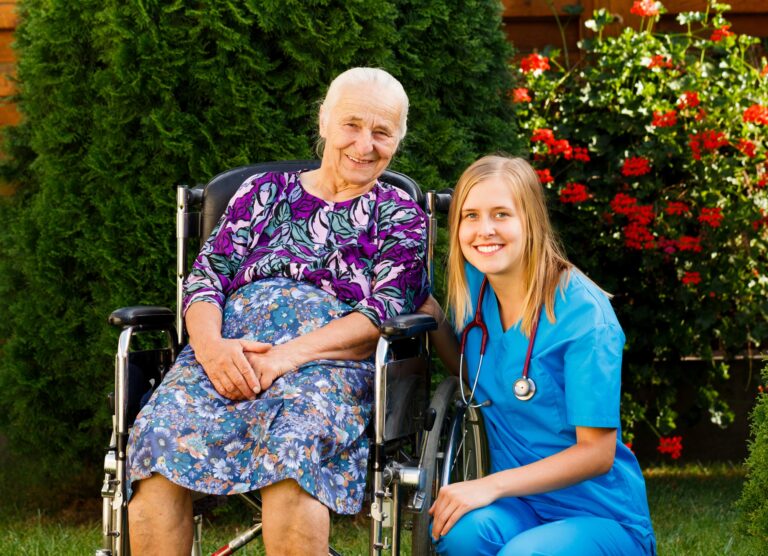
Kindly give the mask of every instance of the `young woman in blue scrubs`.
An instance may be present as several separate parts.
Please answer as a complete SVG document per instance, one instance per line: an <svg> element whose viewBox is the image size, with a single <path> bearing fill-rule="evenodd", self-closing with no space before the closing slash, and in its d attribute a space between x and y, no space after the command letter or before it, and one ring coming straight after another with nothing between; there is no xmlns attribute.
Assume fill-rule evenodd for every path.
<svg viewBox="0 0 768 556"><path fill-rule="evenodd" d="M619 408L621 362L625 337L605 293L566 259L556 240L548 217L542 186L530 165L522 159L492 156L479 159L463 173L456 187L450 214L450 251L448 267L448 306L458 333L475 317L482 280L488 279L480 306L489 337L480 370L481 331L477 326L468 333L464 354L467 398L474 389L472 404L481 404L491 456L491 473L483 478L443 487L429 511L433 517L432 534L439 554L458 555L654 555L655 547L643 476L634 455L621 441ZM458 339L433 300L422 310L434 314L442 324L434 340L439 353L453 371L458 372ZM534 384L519 384L533 335L527 375ZM532 397L515 397L515 386L520 394L535 387Z"/></svg>

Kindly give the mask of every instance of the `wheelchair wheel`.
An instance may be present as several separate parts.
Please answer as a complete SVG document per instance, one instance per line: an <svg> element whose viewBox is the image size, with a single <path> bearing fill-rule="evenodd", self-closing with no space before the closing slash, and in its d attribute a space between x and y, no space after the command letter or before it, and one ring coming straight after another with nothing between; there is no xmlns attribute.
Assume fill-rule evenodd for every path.
<svg viewBox="0 0 768 556"><path fill-rule="evenodd" d="M480 409L465 407L461 401L458 378L449 376L438 386L430 405L436 411L436 421L427 436L423 462L426 474L427 488L423 511L414 515L412 535L412 556L425 556L435 554L429 531L431 516L427 513L441 487L456 482L480 478L486 475L489 461L485 433Z"/></svg>

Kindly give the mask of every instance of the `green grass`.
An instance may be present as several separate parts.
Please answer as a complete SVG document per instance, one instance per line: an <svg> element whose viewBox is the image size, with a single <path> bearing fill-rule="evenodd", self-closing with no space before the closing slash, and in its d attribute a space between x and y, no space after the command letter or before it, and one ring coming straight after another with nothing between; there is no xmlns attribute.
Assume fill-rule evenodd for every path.
<svg viewBox="0 0 768 556"><path fill-rule="evenodd" d="M738 515L734 505L740 494L744 478L743 467L726 464L689 464L681 466L665 466L649 468L645 472L652 517L658 540L660 556L757 556L768 553L768 549L758 540L745 534L738 526ZM97 521L100 511L98 499L76 509L53 516L15 512L8 507L0 509L0 555L37 556L82 556L91 554L100 544L100 527ZM358 517L334 518L332 528L332 545L345 554L367 554L367 520ZM236 509L213 514L213 521L204 524L204 549L209 554L248 526L247 520L240 520L242 512ZM256 541L239 553L245 556L264 555L260 541Z"/></svg>
<svg viewBox="0 0 768 556"><path fill-rule="evenodd" d="M660 556L757 556L768 554L768 547L754 537L748 535L739 527L737 511L734 506L740 495L744 479L744 467L725 464L704 465L698 464L689 464L684 466L669 466L650 468L645 473L652 518L656 534Z"/></svg>

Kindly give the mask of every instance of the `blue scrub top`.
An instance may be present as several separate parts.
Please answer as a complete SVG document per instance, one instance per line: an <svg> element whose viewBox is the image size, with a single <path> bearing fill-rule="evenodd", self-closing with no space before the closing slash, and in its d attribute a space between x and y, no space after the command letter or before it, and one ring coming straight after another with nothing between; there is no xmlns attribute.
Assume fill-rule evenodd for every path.
<svg viewBox="0 0 768 556"><path fill-rule="evenodd" d="M655 540L650 518L644 480L636 458L622 442L619 415L622 355L625 337L607 297L598 287L575 268L563 292L557 289L554 307L556 322L552 324L542 310L528 374L536 383L536 393L529 401L521 401L514 397L513 384L521 376L529 341L516 324L505 332L502 325L496 296L489 283L486 288L482 309L489 336L482 368L475 393L476 402L492 401L491 405L482 408L490 448L492 472L523 466L559 452L576 443L575 426L617 428L616 460L608 473L570 487L542 494L522 497L543 520L548 521L577 516L596 516L617 520L654 554ZM470 385L474 383L477 372L481 331L476 328L469 332L465 353ZM471 296L473 315L483 275L468 263L465 267Z"/></svg>

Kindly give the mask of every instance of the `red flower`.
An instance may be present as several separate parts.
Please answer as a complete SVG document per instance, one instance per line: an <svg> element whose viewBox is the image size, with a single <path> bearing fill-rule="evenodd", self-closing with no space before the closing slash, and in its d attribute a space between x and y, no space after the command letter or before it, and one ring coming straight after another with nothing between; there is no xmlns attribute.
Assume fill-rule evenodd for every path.
<svg viewBox="0 0 768 556"><path fill-rule="evenodd" d="M700 133L704 148L708 150L714 150L722 146L728 145L728 140L725 138L725 134L721 132L717 132L713 130L708 130Z"/></svg>
<svg viewBox="0 0 768 556"><path fill-rule="evenodd" d="M767 217L764 211L763 212L762 211L763 217L753 222L752 223L753 228L756 232L760 227L768 225L768 215Z"/></svg>
<svg viewBox="0 0 768 556"><path fill-rule="evenodd" d="M613 211L618 214L622 214L626 215L632 212L632 211L637 204L637 199L624 193L617 193L614 198L610 203L610 205Z"/></svg>
<svg viewBox="0 0 768 556"><path fill-rule="evenodd" d="M624 193L617 193L610 203L612 210L617 214L625 215L630 222L623 228L624 240L626 247L633 249L652 249L656 247L655 239L648 227L655 217L652 205L637 205L637 199Z"/></svg>
<svg viewBox="0 0 768 556"><path fill-rule="evenodd" d="M677 246L679 251L684 251L701 252L700 237L686 236L681 236L677 241Z"/></svg>
<svg viewBox="0 0 768 556"><path fill-rule="evenodd" d="M673 66L671 60L665 56L661 55L654 55L651 59L647 66L649 68L653 68L657 67L664 68L672 68Z"/></svg>
<svg viewBox="0 0 768 556"><path fill-rule="evenodd" d="M513 103L531 102L531 98L529 92L527 88L516 88L512 90L512 97Z"/></svg>
<svg viewBox="0 0 768 556"><path fill-rule="evenodd" d="M699 105L700 103L697 91L686 91L679 97L677 105L679 109L693 108Z"/></svg>
<svg viewBox="0 0 768 556"><path fill-rule="evenodd" d="M722 211L721 207L715 207L713 208L702 208L701 214L698 218L699 221L708 225L714 228L719 227L723 218Z"/></svg>
<svg viewBox="0 0 768 556"><path fill-rule="evenodd" d="M743 118L743 122L753 122L757 124L768 125L768 107L762 106L758 104L754 104L744 111Z"/></svg>
<svg viewBox="0 0 768 556"><path fill-rule="evenodd" d="M654 220L655 214L652 205L635 205L627 215L630 220L643 225L648 225Z"/></svg>
<svg viewBox="0 0 768 556"><path fill-rule="evenodd" d="M624 176L639 176L644 175L650 172L651 168L649 160L643 157L631 157L625 160L621 171Z"/></svg>
<svg viewBox="0 0 768 556"><path fill-rule="evenodd" d="M729 145L724 133L711 130L706 130L696 134L689 135L689 145L693 153L692 155L694 159L699 160L701 159L702 149L709 151L714 151L720 147Z"/></svg>
<svg viewBox="0 0 768 556"><path fill-rule="evenodd" d="M765 77L767 74L768 76L768 64L766 64L762 70L760 74L760 77Z"/></svg>
<svg viewBox="0 0 768 556"><path fill-rule="evenodd" d="M554 181L554 178L552 177L549 169L545 169L541 170L535 170L542 184L550 183Z"/></svg>
<svg viewBox="0 0 768 556"><path fill-rule="evenodd" d="M700 272L694 272L686 271L682 278L682 283L685 285L695 285L701 282Z"/></svg>
<svg viewBox="0 0 768 556"><path fill-rule="evenodd" d="M533 53L521 60L521 68L524 73L534 72L534 74L541 73L542 71L550 69L549 61L547 57L541 56L539 54Z"/></svg>
<svg viewBox="0 0 768 556"><path fill-rule="evenodd" d="M751 140L741 138L736 146L736 148L749 158L755 157L756 153L756 145Z"/></svg>
<svg viewBox="0 0 768 556"><path fill-rule="evenodd" d="M543 142L547 145L549 145L555 141L553 133L551 129L535 129L531 137L531 142Z"/></svg>
<svg viewBox="0 0 768 556"><path fill-rule="evenodd" d="M683 215L689 212L689 207L686 203L682 202L674 201L669 201L666 208L663 210L669 215Z"/></svg>
<svg viewBox="0 0 768 556"><path fill-rule="evenodd" d="M578 161L585 162L589 162L590 159L587 148L574 146L572 147L573 153L573 158Z"/></svg>
<svg viewBox="0 0 768 556"><path fill-rule="evenodd" d="M587 188L584 184L569 182L560 192L560 201L564 203L570 203L575 204L583 202L591 198L591 194L589 193Z"/></svg>
<svg viewBox="0 0 768 556"><path fill-rule="evenodd" d="M735 35L734 33L729 31L730 25L725 25L725 26L715 29L712 34L710 38L713 42L718 42L727 37Z"/></svg>
<svg viewBox="0 0 768 556"><path fill-rule="evenodd" d="M682 450L682 436L675 436L673 437L660 437L659 444L657 450L661 453L669 453L672 459L677 459L681 456Z"/></svg>
<svg viewBox="0 0 768 556"><path fill-rule="evenodd" d="M571 146L567 139L564 139L552 141L549 145L548 144L551 155L555 156L562 153L566 160L570 160L573 156L573 151Z"/></svg>
<svg viewBox="0 0 768 556"><path fill-rule="evenodd" d="M659 112L654 112L652 123L653 126L658 127L670 127L675 125L677 121L676 110L672 110L665 113Z"/></svg>
<svg viewBox="0 0 768 556"><path fill-rule="evenodd" d="M702 121L706 115L706 111L702 108L700 108L697 113L695 117L695 120L698 121Z"/></svg>
<svg viewBox="0 0 768 556"><path fill-rule="evenodd" d="M626 246L633 249L651 249L655 248L655 242L653 236L646 226L639 222L631 221L628 225L623 228Z"/></svg>
<svg viewBox="0 0 768 556"><path fill-rule="evenodd" d="M630 12L632 14L644 17L655 16L659 14L659 4L651 0L635 0Z"/></svg>

